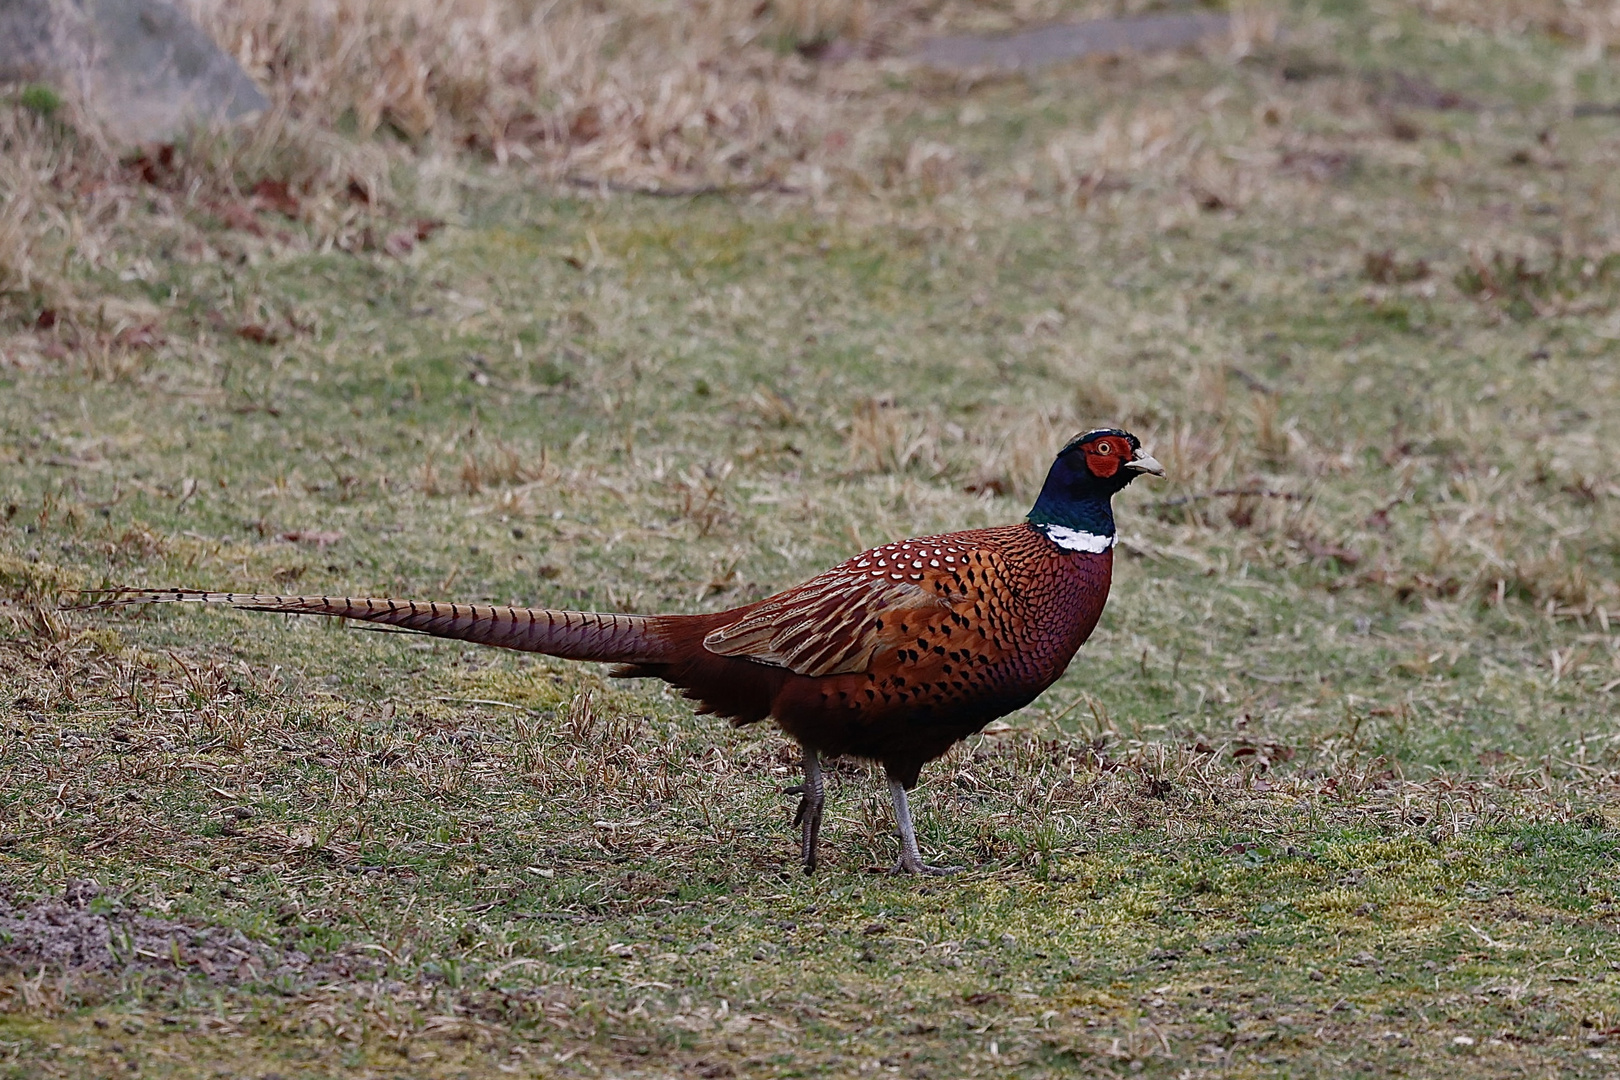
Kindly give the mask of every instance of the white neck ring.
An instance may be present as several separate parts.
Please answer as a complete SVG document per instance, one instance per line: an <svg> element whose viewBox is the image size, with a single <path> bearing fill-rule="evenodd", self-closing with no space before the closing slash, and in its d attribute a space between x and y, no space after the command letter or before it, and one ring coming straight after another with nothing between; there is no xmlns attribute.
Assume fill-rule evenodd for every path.
<svg viewBox="0 0 1620 1080"><path fill-rule="evenodd" d="M1048 523L1036 525L1051 541L1064 550L1091 553L1100 553L1114 546L1116 537L1112 535L1101 535Z"/></svg>

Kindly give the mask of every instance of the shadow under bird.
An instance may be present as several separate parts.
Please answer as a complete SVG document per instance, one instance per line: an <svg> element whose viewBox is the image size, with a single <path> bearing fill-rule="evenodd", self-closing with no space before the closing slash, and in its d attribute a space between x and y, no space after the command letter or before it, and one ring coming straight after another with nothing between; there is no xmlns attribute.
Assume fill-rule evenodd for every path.
<svg viewBox="0 0 1620 1080"><path fill-rule="evenodd" d="M185 590L123 590L93 607L170 602L212 603L250 610L338 617L387 624L430 635L571 659L612 663L612 676L663 678L699 704L696 711L726 717L738 726L772 718L803 750L804 779L795 824L801 831L803 870L814 872L824 801L822 759L848 755L879 762L887 774L901 845L897 873L949 873L921 861L906 797L922 767L992 721L1027 705L1059 678L1100 619L1110 588L1115 536L1111 499L1141 473L1163 475L1163 469L1129 432L1104 428L1078 436L1062 448L1025 523L903 540L869 550L795 587L744 606L712 614L628 615L383 599L253 595Z"/></svg>

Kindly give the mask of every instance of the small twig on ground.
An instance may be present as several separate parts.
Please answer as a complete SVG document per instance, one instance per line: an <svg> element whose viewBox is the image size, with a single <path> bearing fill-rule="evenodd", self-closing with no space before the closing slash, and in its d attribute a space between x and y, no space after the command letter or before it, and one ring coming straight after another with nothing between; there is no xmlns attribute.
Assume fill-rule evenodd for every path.
<svg viewBox="0 0 1620 1080"><path fill-rule="evenodd" d="M747 184L711 184L673 187L642 185L585 176L566 176L563 182L574 187L663 198L693 198L709 196L729 196L753 194L766 191L782 194L801 194L802 189L776 181L763 181Z"/></svg>
<svg viewBox="0 0 1620 1080"><path fill-rule="evenodd" d="M1276 394L1276 390L1269 384L1244 368L1229 364L1227 371L1251 390L1271 397Z"/></svg>
<svg viewBox="0 0 1620 1080"><path fill-rule="evenodd" d="M508 708L523 711L533 712L537 711L525 706L513 703L491 699L466 697L436 696L432 700L449 703L474 704Z"/></svg>

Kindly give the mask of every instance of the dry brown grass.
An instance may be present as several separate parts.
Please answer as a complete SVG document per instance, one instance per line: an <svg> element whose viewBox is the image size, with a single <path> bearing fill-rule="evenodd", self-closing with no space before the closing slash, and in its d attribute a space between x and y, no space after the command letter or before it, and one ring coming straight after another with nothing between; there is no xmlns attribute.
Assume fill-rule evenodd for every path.
<svg viewBox="0 0 1620 1080"><path fill-rule="evenodd" d="M456 202L444 192L473 164L522 169L545 181L601 191L839 193L841 203L929 203L969 188L1003 185L951 136L893 136L886 130L924 110L940 83L899 70L890 62L921 35L962 30L1002 30L1062 18L1129 13L1146 4L918 1L878 7L865 0L717 0L657 7L620 0L539 5L518 0L293 0L188 0L189 11L266 88L273 108L245 129L198 134L170 146L114 154L92 130L75 128L71 105L52 122L12 106L0 124L0 316L13 331L38 318L65 329L46 338L13 340L5 350L11 363L35 364L82 351L85 311L116 289L84 279L130 269L112 264L119 250L157 247L184 263L254 262L279 251L335 248L403 256L432 229L415 216ZM1203 145L1200 111L1175 101L1159 112L1108 114L1092 133L1055 135L1043 155L1013 171L1026 196L1081 202L1120 185L1169 182L1189 204L1238 210L1253 198L1253 169ZM1275 33L1275 18L1258 9L1239 18L1234 56L1251 51ZM138 352L152 341L118 342L115 330L103 336L118 350ZM137 361L99 364L121 378L141 367Z"/></svg>
<svg viewBox="0 0 1620 1080"><path fill-rule="evenodd" d="M898 405L891 395L878 395L855 403L848 434L851 465L858 471L896 473L915 467L931 470L937 469L937 439L926 418Z"/></svg>
<svg viewBox="0 0 1620 1080"><path fill-rule="evenodd" d="M1033 500L1057 449L1086 426L1084 420L1071 417L1059 411L998 410L973 432L972 462L965 487L971 491L1015 496L1022 500Z"/></svg>
<svg viewBox="0 0 1620 1080"><path fill-rule="evenodd" d="M1483 3L1472 0L1421 0L1421 5L1430 16L1481 28L1500 35L1520 35L1530 32L1539 32L1583 43L1593 48L1609 47L1620 41L1620 4L1610 0L1493 0Z"/></svg>
<svg viewBox="0 0 1620 1080"><path fill-rule="evenodd" d="M449 212L468 166L522 170L545 182L586 189L670 193L761 191L824 199L833 192L841 212L893 215L902 207L1016 189L1020 200L1078 202L1132 186L1167 193L1176 206L1239 211L1257 199L1256 163L1279 143L1275 131L1226 130L1210 145L1202 107L1175 100L1156 110L1111 112L1087 133L1063 132L1009 173L989 171L951 133L893 135L895 128L926 110L943 84L899 70L890 60L923 34L969 29L1002 30L1053 19L1125 13L1143 5L916 2L878 7L863 0L719 0L655 7L620 0L536 5L518 0L294 0L188 0L191 12L269 92L273 108L245 129L202 133L167 146L114 154L89 129L38 118L14 106L0 123L0 318L14 332L38 320L40 335L17 335L4 345L5 361L30 367L72 358L102 378L135 378L162 337L152 315L88 317L121 291L107 279L145 281L153 275L119 262L122 252L155 248L181 264L255 263L280 252L330 249L404 256L436 226L421 214ZM1239 18L1234 57L1265 44L1276 21L1260 11ZM288 336L266 320L225 316L254 341ZM825 62L826 47L836 40L839 62Z"/></svg>
<svg viewBox="0 0 1620 1080"><path fill-rule="evenodd" d="M50 305L66 293L61 272L77 223L66 211L61 190L66 182L81 174L106 168L106 154L94 143L61 138L57 124L23 108L0 109L0 318L39 304Z"/></svg>
<svg viewBox="0 0 1620 1080"><path fill-rule="evenodd" d="M119 154L102 143L92 129L75 129L15 108L0 110L0 325L13 333L0 340L0 365L71 367L98 379L119 380L142 371L146 355L169 344L165 311L137 288L166 272L159 262L239 265L281 252L326 248L408 250L424 227L413 222L396 238L386 155L377 147L340 138L277 110L241 132L203 134L188 142ZM269 344L308 329L292 317L267 318L265 312L213 312L216 328Z"/></svg>
<svg viewBox="0 0 1620 1080"><path fill-rule="evenodd" d="M0 112L0 317L12 332L36 322L43 336L14 338L4 348L8 362L28 366L97 354L137 352L157 345L155 331L131 336L132 322L90 317L114 289L84 279L132 269L118 261L131 250L161 248L171 260L193 263L256 261L278 251L328 248L405 255L434 225L410 220L392 186L393 174L404 161L413 205L432 204L435 184L465 155L537 169L548 180L645 189L711 185L793 188L820 136L829 98L814 86L812 66L788 46L799 40L859 29L861 4L826 1L767 6L719 2L651 10L632 4L566 3L542 7L503 0L428 0L401 4L346 0L284 4L198 0L191 11L268 90L274 106L244 129L197 134L170 146L115 152L68 107L49 120L13 103ZM104 355L91 372L121 377L140 365Z"/></svg>
<svg viewBox="0 0 1620 1080"><path fill-rule="evenodd" d="M193 0L192 11L275 96L290 117L366 137L384 128L406 140L540 164L557 173L655 181L695 176L716 181L782 180L810 134L811 100L795 88L792 67L803 62L760 46L773 26L774 11L728 0L655 9L629 3L536 5L500 0L411 0L402 4L347 0L282 3ZM850 21L849 4L802 4L786 20L799 33L833 33Z"/></svg>

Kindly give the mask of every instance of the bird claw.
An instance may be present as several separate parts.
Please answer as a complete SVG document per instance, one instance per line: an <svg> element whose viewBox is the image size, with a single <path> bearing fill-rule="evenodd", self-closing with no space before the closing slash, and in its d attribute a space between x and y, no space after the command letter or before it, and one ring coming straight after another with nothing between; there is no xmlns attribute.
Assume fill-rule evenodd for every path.
<svg viewBox="0 0 1620 1080"><path fill-rule="evenodd" d="M961 872L963 867L956 866L935 866L923 863L919 860L914 862L902 857L896 863L890 872L896 876L909 875L934 876L950 876Z"/></svg>
<svg viewBox="0 0 1620 1080"><path fill-rule="evenodd" d="M798 805L792 823L793 827L797 828L803 825L810 810L812 801L808 795L803 795L802 789L799 793L803 796ZM813 810L819 819L821 811L821 804L818 800Z"/></svg>
<svg viewBox="0 0 1620 1080"><path fill-rule="evenodd" d="M793 820L794 827L801 829L801 856L805 875L811 875L817 867L817 852L819 833L822 820L824 798L820 797L814 798L806 792L801 798Z"/></svg>

